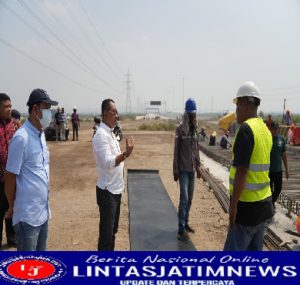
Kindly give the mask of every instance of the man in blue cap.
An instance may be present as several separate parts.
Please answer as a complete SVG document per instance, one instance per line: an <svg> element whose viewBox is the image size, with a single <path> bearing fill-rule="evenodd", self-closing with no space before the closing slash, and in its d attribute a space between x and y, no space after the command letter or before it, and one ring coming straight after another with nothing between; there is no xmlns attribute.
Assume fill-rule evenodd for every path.
<svg viewBox="0 0 300 285"><path fill-rule="evenodd" d="M197 132L196 105L195 100L190 98L185 102L185 111L182 121L176 130L174 151L173 170L173 175L176 182L179 180L180 188L180 198L178 210L178 241L186 242L190 240L188 233L194 233L195 231L189 224L189 212L191 207L194 189L195 171L197 174L197 178L200 178L200 167L199 142Z"/></svg>
<svg viewBox="0 0 300 285"><path fill-rule="evenodd" d="M43 129L49 125L52 119L50 107L59 103L51 100L46 91L39 89L34 89L31 93L27 103L29 115L22 127L17 130L12 140L9 148L5 179L5 191L9 206L7 211L6 218L13 218L13 223L16 236L17 250L26 251L46 250L46 246L48 231L48 221L51 216L49 206L49 154L45 139Z"/></svg>

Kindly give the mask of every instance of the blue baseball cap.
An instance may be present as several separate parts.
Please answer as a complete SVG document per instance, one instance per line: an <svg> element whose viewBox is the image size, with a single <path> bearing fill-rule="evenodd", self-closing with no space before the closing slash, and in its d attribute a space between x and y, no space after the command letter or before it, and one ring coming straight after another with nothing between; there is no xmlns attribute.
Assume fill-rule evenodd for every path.
<svg viewBox="0 0 300 285"><path fill-rule="evenodd" d="M27 105L28 106L33 106L34 104L41 103L46 103L51 105L54 106L58 105L58 102L56 101L51 100L49 96L45 90L41 89L34 89L31 93L28 100Z"/></svg>

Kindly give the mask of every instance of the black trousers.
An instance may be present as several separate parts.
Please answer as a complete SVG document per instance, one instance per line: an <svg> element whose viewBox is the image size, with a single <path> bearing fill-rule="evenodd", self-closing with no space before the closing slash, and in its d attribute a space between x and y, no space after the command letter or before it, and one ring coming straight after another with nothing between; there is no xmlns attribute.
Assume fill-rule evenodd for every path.
<svg viewBox="0 0 300 285"><path fill-rule="evenodd" d="M7 199L5 193L4 187L4 183L2 182L0 182L0 245L2 244L3 224L3 220L5 220L5 226L7 242L8 244L15 241L15 237L14 229L12 223L12 219L7 220L5 217L5 214L9 207Z"/></svg>
<svg viewBox="0 0 300 285"><path fill-rule="evenodd" d="M273 204L276 202L282 189L282 171L278 172L269 172L270 184L271 189L272 193L272 200Z"/></svg>
<svg viewBox="0 0 300 285"><path fill-rule="evenodd" d="M97 203L99 207L100 219L99 228L98 251L113 251L115 246L115 236L118 230L120 212L121 198L121 194L113 194L107 190L101 189L96 186Z"/></svg>
<svg viewBox="0 0 300 285"><path fill-rule="evenodd" d="M73 137L73 141L75 140L75 136L77 141L78 139L78 125L72 125Z"/></svg>

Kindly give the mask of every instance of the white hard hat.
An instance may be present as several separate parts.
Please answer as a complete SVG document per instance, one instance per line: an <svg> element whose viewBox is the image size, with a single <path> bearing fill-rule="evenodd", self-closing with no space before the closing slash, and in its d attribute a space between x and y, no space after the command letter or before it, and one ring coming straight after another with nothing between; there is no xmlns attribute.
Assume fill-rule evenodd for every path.
<svg viewBox="0 0 300 285"><path fill-rule="evenodd" d="M238 98L247 97L253 97L258 99L261 100L260 95L260 89L255 85L256 84L250 81L246 81L248 82L244 82L238 90L236 97L236 98L233 99L233 103L236 104Z"/></svg>
<svg viewBox="0 0 300 285"><path fill-rule="evenodd" d="M75 106L74 105L73 110L77 110L77 107Z"/></svg>

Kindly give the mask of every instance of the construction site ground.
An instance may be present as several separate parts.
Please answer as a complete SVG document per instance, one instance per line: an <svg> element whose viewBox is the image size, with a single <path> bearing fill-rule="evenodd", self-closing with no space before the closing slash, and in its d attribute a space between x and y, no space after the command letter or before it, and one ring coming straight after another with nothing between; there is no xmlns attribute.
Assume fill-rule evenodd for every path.
<svg viewBox="0 0 300 285"><path fill-rule="evenodd" d="M300 250L300 238L297 234L295 223L297 216L291 212L291 216L288 216L288 210L284 207L277 203L276 204L276 212L273 218L268 221L267 225L272 231L281 241L278 245L283 248L287 248L293 250ZM229 181L228 178L229 172L228 168L221 165L217 162L210 158L205 154L201 152L201 160L203 164L209 171L214 178L221 183L228 189L229 185Z"/></svg>
<svg viewBox="0 0 300 285"><path fill-rule="evenodd" d="M48 250L97 250L99 213L97 205L95 188L97 177L95 162L93 156L91 143L93 130L91 122L83 122L79 131L79 141L55 142L48 142L50 152L51 184L51 207L53 216L50 224ZM131 157L125 161L126 168L143 169L158 169L163 183L172 201L177 209L179 194L179 185L173 181L172 169L174 132L137 131L136 126L139 122L131 122L122 124L124 136L133 136L135 141L135 147ZM190 217L190 223L197 231L191 238L197 250L221 250L224 243L228 219L213 194L202 180L198 180L195 184L195 192ZM122 197L122 202L119 229L116 241L116 250L130 250L129 233L129 219L127 190ZM125 138L121 143L121 150L125 147Z"/></svg>
<svg viewBox="0 0 300 285"><path fill-rule="evenodd" d="M52 213L49 229L48 250L97 250L99 214L96 202L96 182L97 178L96 167L92 151L92 146L93 122L82 122L79 132L79 141L53 142L48 142L50 154L50 171L51 191L50 202ZM125 169L158 169L163 183L175 207L178 208L179 194L179 185L174 182L172 173L174 132L158 131L139 131L138 126L142 122L129 121L122 123L124 137L133 136L135 140L135 147L133 153L125 162ZM196 229L196 233L191 235L192 240L197 250L222 250L226 236L229 215L225 213L206 182L201 179L196 181L192 208L190 214L190 224ZM116 250L130 250L128 197L127 192L123 193L119 229L116 241ZM282 225L286 226L290 223L291 230L295 231L294 218L288 219L282 212L283 221L279 215L275 216L273 223L276 230ZM226 177L224 166L213 166L213 174L223 181ZM298 237L288 235L283 241L290 242ZM125 138L121 143L121 149L125 150ZM205 162L202 158L203 163L208 167L210 162ZM3 236L3 243L5 246L5 240ZM277 212L281 212L280 206Z"/></svg>

